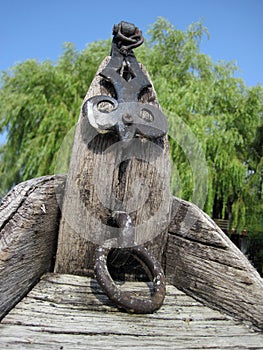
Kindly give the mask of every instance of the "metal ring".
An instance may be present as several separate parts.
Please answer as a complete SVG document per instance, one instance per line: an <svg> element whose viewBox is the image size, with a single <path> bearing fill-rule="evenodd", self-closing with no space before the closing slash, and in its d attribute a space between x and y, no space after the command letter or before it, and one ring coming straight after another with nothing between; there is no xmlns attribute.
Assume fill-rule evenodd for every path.
<svg viewBox="0 0 263 350"><path fill-rule="evenodd" d="M147 249L141 246L136 246L129 248L123 248L128 250L127 251L146 265L152 275L154 286L154 290L149 299L144 299L134 295L132 292L121 291L115 283L108 270L107 263L107 257L111 249L105 245L96 248L95 273L98 282L103 290L111 300L115 302L117 306L124 309L129 312L143 314L152 313L162 306L166 291L165 286L165 279L163 270L160 263L149 253Z"/></svg>

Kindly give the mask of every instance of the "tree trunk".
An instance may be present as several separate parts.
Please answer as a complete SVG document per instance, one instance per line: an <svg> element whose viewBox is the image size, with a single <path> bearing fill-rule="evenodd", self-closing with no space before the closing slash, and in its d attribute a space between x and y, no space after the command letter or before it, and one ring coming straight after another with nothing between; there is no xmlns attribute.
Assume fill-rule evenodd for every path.
<svg viewBox="0 0 263 350"><path fill-rule="evenodd" d="M161 261L166 240L171 200L169 187L170 175L169 150L167 138L154 142L147 141L136 138L127 146L118 140L117 136L111 133L105 134L98 134L89 124L86 117L81 113L76 130L70 166L63 205L55 270L56 272L86 275L92 274L94 263L94 248L114 236L115 227L111 226L111 217L113 212L117 210L123 210L130 215L135 225L137 243L146 245L157 258ZM109 61L109 56L101 64L84 100L97 95L109 95L114 97L113 89L99 74ZM149 87L141 97L140 101L159 107L154 89Z"/></svg>

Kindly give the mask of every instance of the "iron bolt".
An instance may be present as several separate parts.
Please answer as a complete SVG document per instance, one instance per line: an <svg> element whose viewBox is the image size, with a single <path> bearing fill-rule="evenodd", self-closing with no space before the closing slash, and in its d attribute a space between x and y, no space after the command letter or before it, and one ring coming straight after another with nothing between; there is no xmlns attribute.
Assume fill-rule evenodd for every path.
<svg viewBox="0 0 263 350"><path fill-rule="evenodd" d="M127 113L128 114L123 115L122 120L123 118L123 122L126 124L130 124L133 123L134 119L132 116L133 115L131 115Z"/></svg>

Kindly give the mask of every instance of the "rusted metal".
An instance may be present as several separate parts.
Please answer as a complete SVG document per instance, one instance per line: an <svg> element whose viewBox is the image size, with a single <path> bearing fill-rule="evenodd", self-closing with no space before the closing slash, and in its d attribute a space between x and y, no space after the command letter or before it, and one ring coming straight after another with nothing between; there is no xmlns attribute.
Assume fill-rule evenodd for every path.
<svg viewBox="0 0 263 350"><path fill-rule="evenodd" d="M133 49L139 46L144 42L144 37L143 39L142 33L134 24L127 22L123 21L118 24L114 25L113 29L113 33L114 37L113 40L119 48L120 52L124 55L127 55L128 52Z"/></svg>
<svg viewBox="0 0 263 350"><path fill-rule="evenodd" d="M117 226L121 228L119 237L115 238L121 247L125 246L126 248L122 248L122 253L121 257L131 255L135 257L145 269L145 271L149 278L153 283L153 285L150 297L146 299L140 296L136 296L131 293L121 291L112 278L108 269L107 258L112 249L112 240L107 241L96 249L95 258L95 265L94 269L97 280L103 290L111 300L115 302L117 306L124 309L129 312L136 313L151 313L160 308L163 302L165 295L165 276L161 265L157 259L143 246L136 245L134 227L131 218L127 213L120 211L113 212L113 218ZM115 260L118 259L118 254L116 254ZM125 260L120 262L125 265Z"/></svg>
<svg viewBox="0 0 263 350"><path fill-rule="evenodd" d="M108 96L101 95L93 97L86 102L83 108L84 108L85 114L90 116L89 120L91 125L101 133L109 131L113 131L117 132L122 140L131 140L135 135L139 135L149 139L155 139L164 136L167 131L167 122L162 112L157 108L151 105L135 102L128 102L120 103L113 98ZM100 109L100 105L105 102L111 104L113 108L111 112L104 111ZM146 115L148 119L144 119Z"/></svg>
<svg viewBox="0 0 263 350"><path fill-rule="evenodd" d="M165 286L165 280L164 273L160 264L149 252L145 247L140 246L136 246L129 248L124 248L131 254L144 264L145 264L147 268L152 276L153 285L150 297L147 298L140 296L136 293L122 291L111 277L107 265L107 256L112 249L106 245L101 246L96 250L95 263L95 272L97 280L103 290L111 300L115 302L118 307L132 313L139 313L141 314L152 313L161 307L164 301L166 289Z"/></svg>
<svg viewBox="0 0 263 350"><path fill-rule="evenodd" d="M130 216L130 215L123 211L114 211L112 214L112 218L118 228L121 228L120 234L118 235L117 240L117 246L122 247L130 247L136 245L135 238L135 230L134 225Z"/></svg>
<svg viewBox="0 0 263 350"><path fill-rule="evenodd" d="M152 105L140 103L139 100L140 95L144 89L151 87L151 83L141 69L132 50L143 43L143 39L141 31L132 24L126 22L122 22L114 26L113 31L114 36L112 41L111 58L108 64L100 74L103 78L111 83L115 90L116 98L102 95L93 97L86 101L83 106L83 113L88 119L91 125L100 133L104 133L110 131L117 132L121 140L127 141L132 139L134 136L139 135L149 139L154 139L162 137L167 133L168 127L166 118L160 110ZM106 104L111 105L111 111L100 107Z"/></svg>
<svg viewBox="0 0 263 350"><path fill-rule="evenodd" d="M159 109L151 105L138 102L140 95L144 89L151 87L151 83L141 69L132 50L143 43L143 37L141 31L131 23L122 22L113 27L113 37L110 61L100 74L104 79L111 83L115 90L116 98L103 95L91 97L83 104L83 113L88 119L90 125L100 133L111 132L117 133L122 141L126 141L128 146L132 147L132 140L138 135L148 139L162 138L167 132L168 127L166 118ZM117 237L109 239L96 249L95 274L97 279L104 292L121 308L134 313L152 313L162 305L165 295L165 277L160 263L143 247L136 244L135 237L135 230L130 216L124 211L113 212L112 218L118 228L116 232ZM152 292L149 298L134 295L120 290L110 275L107 264L108 255L116 245L122 249L122 257L127 253L135 257L149 274L153 284ZM115 261L119 259L119 255L115 253Z"/></svg>

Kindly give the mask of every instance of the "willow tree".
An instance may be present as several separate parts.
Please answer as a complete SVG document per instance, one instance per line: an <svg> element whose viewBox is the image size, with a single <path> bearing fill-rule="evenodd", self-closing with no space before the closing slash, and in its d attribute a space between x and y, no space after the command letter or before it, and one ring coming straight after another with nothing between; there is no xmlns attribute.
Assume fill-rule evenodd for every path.
<svg viewBox="0 0 263 350"><path fill-rule="evenodd" d="M262 209L262 142L260 130L262 131L263 92L261 86L247 87L241 78L237 77L238 66L230 62L213 62L209 56L200 51L200 42L208 33L201 23L192 24L184 33L160 17L149 30L147 43L137 51L137 58L147 67L156 89L160 101L168 116L171 129L170 135L171 155L174 165L172 184L175 194L185 199L199 203L199 198L206 196L202 204L204 209L209 215L219 218L231 218L233 227L240 231L244 228L256 232L263 231L260 220ZM7 142L0 150L0 162L1 192L5 192L13 185L23 180L54 172L57 153L66 134L77 120L82 99L99 64L110 50L109 40L89 44L85 50L77 52L72 44L67 44L62 55L56 64L46 61L42 63L32 60L21 63L2 75L2 86L0 92L0 131L8 130ZM206 159L200 166L204 168L199 178L207 175L206 187L195 188L197 184L190 157L194 158L197 147ZM185 152L184 145L189 143L189 129L194 136L194 144L199 146ZM199 192L193 199L193 193Z"/></svg>
<svg viewBox="0 0 263 350"><path fill-rule="evenodd" d="M2 74L2 87L0 91L0 131L7 130L7 143L0 149L0 170L1 182L0 186L3 193L15 184L24 180L46 174L54 173L57 152L65 135L76 122L78 118L78 114L83 98L100 62L109 50L109 41L92 43L81 53L77 52L73 44L69 43L65 44L63 54L55 65L49 61L39 62L35 60L28 60L13 67L9 71Z"/></svg>
<svg viewBox="0 0 263 350"><path fill-rule="evenodd" d="M171 134L171 155L179 170L181 184L180 195L190 201L193 190L193 181L188 159L176 139L180 130L176 124L178 117L191 128L200 143L205 154L209 177L208 182L206 201L204 205L205 211L212 216L219 218L231 218L233 227L240 231L250 225L252 220L247 217L253 212L253 220L259 223L259 216L255 214L262 209L262 143L259 139L263 120L263 91L261 86L247 87L242 79L237 77L238 68L233 62L212 62L211 58L200 51L200 43L207 31L200 23L191 25L186 32L179 31L165 20L159 19L152 27L150 31L150 41L142 56L144 63L148 68L151 75L161 103L169 113L170 124L174 130Z"/></svg>

